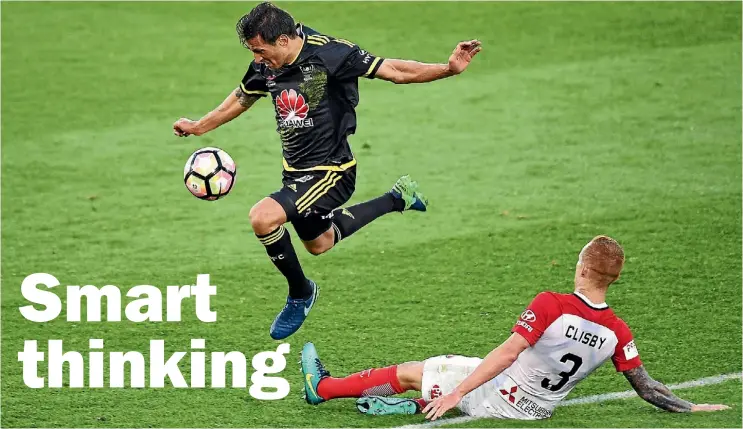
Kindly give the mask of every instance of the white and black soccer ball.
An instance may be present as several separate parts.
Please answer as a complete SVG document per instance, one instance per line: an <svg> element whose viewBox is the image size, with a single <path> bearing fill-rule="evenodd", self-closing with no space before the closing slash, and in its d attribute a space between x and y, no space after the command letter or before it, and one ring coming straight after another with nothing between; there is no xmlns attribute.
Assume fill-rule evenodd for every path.
<svg viewBox="0 0 743 429"><path fill-rule="evenodd" d="M212 201L224 197L232 190L236 177L236 164L230 155L224 150L213 147L206 147L197 150L190 156L184 167L184 182L188 190L195 196L200 199Z"/></svg>

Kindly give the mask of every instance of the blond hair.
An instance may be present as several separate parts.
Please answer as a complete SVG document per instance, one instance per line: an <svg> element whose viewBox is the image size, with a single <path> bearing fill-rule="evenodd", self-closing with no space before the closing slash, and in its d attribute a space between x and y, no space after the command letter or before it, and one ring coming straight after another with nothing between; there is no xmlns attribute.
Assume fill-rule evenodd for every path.
<svg viewBox="0 0 743 429"><path fill-rule="evenodd" d="M579 257L579 262L586 268L597 275L591 276L610 284L617 280L622 270L625 258L623 248L617 241L610 237L604 235L600 235L592 239L582 250Z"/></svg>

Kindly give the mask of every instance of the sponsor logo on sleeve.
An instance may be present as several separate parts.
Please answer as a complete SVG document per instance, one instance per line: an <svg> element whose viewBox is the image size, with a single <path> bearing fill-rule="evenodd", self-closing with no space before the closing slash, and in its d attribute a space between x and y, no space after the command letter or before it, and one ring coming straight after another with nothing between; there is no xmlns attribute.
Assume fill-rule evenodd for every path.
<svg viewBox="0 0 743 429"><path fill-rule="evenodd" d="M626 344L623 348L626 360L629 360L639 356L639 354L635 344L634 341L630 341L630 342Z"/></svg>
<svg viewBox="0 0 743 429"><path fill-rule="evenodd" d="M534 314L532 310L525 310L521 315L521 319L529 323L535 322L537 319L536 315Z"/></svg>
<svg viewBox="0 0 743 429"><path fill-rule="evenodd" d="M516 324L518 326L520 326L524 328L530 333L533 331L533 327L532 327L527 323L521 320L518 320Z"/></svg>

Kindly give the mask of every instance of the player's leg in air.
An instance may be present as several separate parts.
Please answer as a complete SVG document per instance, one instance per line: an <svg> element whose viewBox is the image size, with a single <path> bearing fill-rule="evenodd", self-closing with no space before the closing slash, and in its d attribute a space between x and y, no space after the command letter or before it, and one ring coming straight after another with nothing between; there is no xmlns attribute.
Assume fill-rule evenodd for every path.
<svg viewBox="0 0 743 429"><path fill-rule="evenodd" d="M305 401L312 405L317 405L328 400L340 398L357 398L356 405L359 412L370 415L417 414L432 400L451 391L469 374L475 369L482 359L462 356L442 356L430 358L425 361L408 362L381 368L369 369L340 378L331 377L320 360L315 347L312 343L306 343L302 351L301 364L304 381ZM424 392L421 398L390 397L408 391ZM468 414L472 413L463 399L460 410ZM475 391L471 394L479 394Z"/></svg>
<svg viewBox="0 0 743 429"><path fill-rule="evenodd" d="M331 211L328 222L324 222L319 225L322 229L327 225L328 229L323 229L323 233L311 240L303 240L303 244L309 252L315 255L321 254L329 250L340 241L347 238L382 215L393 212L402 212L407 210L426 211L428 204L428 199L419 191L418 183L406 175L399 178L391 190L376 198L347 208L337 208ZM339 206L346 202L342 201Z"/></svg>
<svg viewBox="0 0 743 429"><path fill-rule="evenodd" d="M284 172L283 187L254 206L250 212L251 225L259 241L263 244L270 259L287 280L289 291L286 303L271 325L270 336L274 339L283 339L291 335L299 329L317 300L319 289L316 283L306 277L284 224L290 221L309 252L319 254L331 249L339 240L346 238L362 227L384 214L396 211L414 210L426 211L427 201L418 191L417 184L407 176L400 178L390 191L375 199L344 209L337 208L349 200L355 188L355 166L345 171L330 171Z"/></svg>

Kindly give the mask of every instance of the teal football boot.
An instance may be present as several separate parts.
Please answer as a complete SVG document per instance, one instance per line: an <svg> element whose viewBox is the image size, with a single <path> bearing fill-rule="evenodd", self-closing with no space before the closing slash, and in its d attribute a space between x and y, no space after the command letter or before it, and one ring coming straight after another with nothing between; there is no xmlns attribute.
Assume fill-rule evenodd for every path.
<svg viewBox="0 0 743 429"><path fill-rule="evenodd" d="M395 184L389 192L396 200L402 200L404 204L403 211L409 210L413 210L425 212L429 203L428 199L419 191L417 182L412 180L412 179L408 174L399 178Z"/></svg>
<svg viewBox="0 0 743 429"><path fill-rule="evenodd" d="M355 405L360 413L370 415L410 415L420 413L420 406L415 400L408 398L384 397L372 396L358 398Z"/></svg>
<svg viewBox="0 0 743 429"><path fill-rule="evenodd" d="M301 356L301 367L303 378L305 397L306 402L312 405L317 405L326 401L317 392L318 386L321 380L331 375L321 363L314 344L310 342L304 345Z"/></svg>

